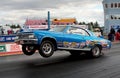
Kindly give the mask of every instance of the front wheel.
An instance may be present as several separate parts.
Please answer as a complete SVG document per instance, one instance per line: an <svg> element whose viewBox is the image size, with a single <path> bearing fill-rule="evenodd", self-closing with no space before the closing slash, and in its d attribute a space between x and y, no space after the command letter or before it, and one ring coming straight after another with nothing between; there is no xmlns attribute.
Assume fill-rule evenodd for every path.
<svg viewBox="0 0 120 78"><path fill-rule="evenodd" d="M40 47L39 52L41 56L45 57L49 57L53 55L54 51L54 44L51 42L47 40L45 41L43 41Z"/></svg>
<svg viewBox="0 0 120 78"><path fill-rule="evenodd" d="M25 55L33 55L35 53L36 49L34 45L22 45L22 50Z"/></svg>

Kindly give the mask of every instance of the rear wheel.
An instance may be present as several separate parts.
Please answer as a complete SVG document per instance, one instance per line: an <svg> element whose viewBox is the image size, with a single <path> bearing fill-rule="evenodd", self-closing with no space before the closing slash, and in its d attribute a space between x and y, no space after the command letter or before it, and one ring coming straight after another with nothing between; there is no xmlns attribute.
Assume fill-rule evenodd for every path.
<svg viewBox="0 0 120 78"><path fill-rule="evenodd" d="M96 46L92 48L90 52L91 56L96 58L101 56L101 48L97 46Z"/></svg>
<svg viewBox="0 0 120 78"><path fill-rule="evenodd" d="M45 57L49 57L53 55L54 51L54 44L50 41L46 40L44 41L43 41L40 47L39 52L41 56Z"/></svg>
<svg viewBox="0 0 120 78"><path fill-rule="evenodd" d="M34 45L22 45L22 50L25 55L33 55L35 53L36 49Z"/></svg>

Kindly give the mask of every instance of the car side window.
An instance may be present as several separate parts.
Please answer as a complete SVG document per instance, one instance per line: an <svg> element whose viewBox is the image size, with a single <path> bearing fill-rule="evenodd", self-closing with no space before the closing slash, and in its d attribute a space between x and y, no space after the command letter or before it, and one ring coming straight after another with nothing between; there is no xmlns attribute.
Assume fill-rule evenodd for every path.
<svg viewBox="0 0 120 78"><path fill-rule="evenodd" d="M81 35L88 36L90 35L84 30L80 28L76 27L71 27L67 32L68 33Z"/></svg>

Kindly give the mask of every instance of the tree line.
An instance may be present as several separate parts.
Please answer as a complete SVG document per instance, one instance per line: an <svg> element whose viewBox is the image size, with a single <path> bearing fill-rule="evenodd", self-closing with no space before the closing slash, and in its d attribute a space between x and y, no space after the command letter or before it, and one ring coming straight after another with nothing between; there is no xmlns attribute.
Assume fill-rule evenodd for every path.
<svg viewBox="0 0 120 78"><path fill-rule="evenodd" d="M88 25L88 29L90 30L94 30L93 29L101 26L99 24L96 20L96 22L91 22L87 23L85 22L81 22L77 23L77 22L74 24L83 25ZM13 24L9 25L11 24L6 24L6 26L10 26L12 28L20 28L22 27L18 24Z"/></svg>
<svg viewBox="0 0 120 78"><path fill-rule="evenodd" d="M90 23L82 22L77 23L80 25L87 25L89 30L93 31L95 27L96 28L102 28L103 29L103 27L101 27L97 21L95 22L88 22Z"/></svg>
<svg viewBox="0 0 120 78"><path fill-rule="evenodd" d="M9 25L11 24L6 24L6 26L9 26L11 28L20 28L22 27L18 24L13 24Z"/></svg>

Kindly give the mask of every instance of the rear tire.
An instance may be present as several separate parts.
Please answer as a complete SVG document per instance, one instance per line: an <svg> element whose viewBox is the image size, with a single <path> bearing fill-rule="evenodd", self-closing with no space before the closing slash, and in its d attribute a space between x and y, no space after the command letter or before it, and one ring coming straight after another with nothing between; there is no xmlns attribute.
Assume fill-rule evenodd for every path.
<svg viewBox="0 0 120 78"><path fill-rule="evenodd" d="M54 52L54 44L50 41L46 40L42 42L40 46L39 53L40 55L47 58L48 57L52 56Z"/></svg>
<svg viewBox="0 0 120 78"><path fill-rule="evenodd" d="M90 54L91 56L95 58L102 56L101 55L101 48L97 46L95 46L91 49Z"/></svg>

